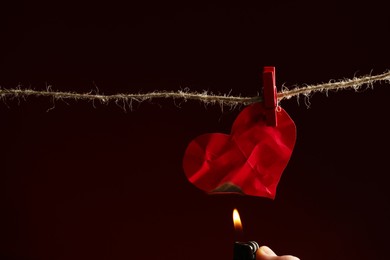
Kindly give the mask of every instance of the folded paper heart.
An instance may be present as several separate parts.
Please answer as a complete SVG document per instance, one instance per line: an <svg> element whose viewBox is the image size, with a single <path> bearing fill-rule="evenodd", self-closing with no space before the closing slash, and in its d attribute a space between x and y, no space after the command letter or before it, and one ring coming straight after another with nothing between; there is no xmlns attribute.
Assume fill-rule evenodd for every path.
<svg viewBox="0 0 390 260"><path fill-rule="evenodd" d="M291 156L296 140L296 128L294 122L282 108L278 108L277 116L278 126L267 126L265 119L266 112L263 103L255 103L245 108L238 116L233 124L231 134L211 133L199 136L190 142L185 152L183 160L183 169L189 181L200 189L208 193L238 193L275 199L276 189L282 174Z"/></svg>

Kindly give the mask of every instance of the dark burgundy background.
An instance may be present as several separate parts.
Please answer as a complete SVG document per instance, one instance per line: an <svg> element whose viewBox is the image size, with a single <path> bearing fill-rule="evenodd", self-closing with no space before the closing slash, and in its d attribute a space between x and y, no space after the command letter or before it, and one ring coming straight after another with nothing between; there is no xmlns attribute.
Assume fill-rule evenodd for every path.
<svg viewBox="0 0 390 260"><path fill-rule="evenodd" d="M198 135L210 132L229 132L232 123L242 107L232 110L211 105L207 107L195 101L157 100L134 105L134 112L126 112L114 104L104 105L81 101L56 101L54 109L50 98L7 99L0 103L0 195L0 259L46 260L107 259L231 259L235 236L231 217L233 208L238 208L244 225L244 240L252 239L272 247L277 253L298 255L301 259L388 259L389 209L389 110L390 84L382 83L358 94L351 90L312 95L308 109L303 98L284 101L280 104L295 121L297 128L297 142L291 159L281 179L275 200L257 197L206 195L187 181L182 169L182 157L188 143ZM1 21L0 85L4 88L20 87L41 90L52 84L52 90L83 92L94 90L106 94L188 89L254 97L261 89L261 73L263 66L275 66L278 88L300 84L315 84L343 78L381 73L390 68L389 40L390 20L386 6L370 1L345 3L288 1L282 2L231 3L169 2L134 4L130 1L116 2L31 1L27 3L15 2L0 7Z"/></svg>

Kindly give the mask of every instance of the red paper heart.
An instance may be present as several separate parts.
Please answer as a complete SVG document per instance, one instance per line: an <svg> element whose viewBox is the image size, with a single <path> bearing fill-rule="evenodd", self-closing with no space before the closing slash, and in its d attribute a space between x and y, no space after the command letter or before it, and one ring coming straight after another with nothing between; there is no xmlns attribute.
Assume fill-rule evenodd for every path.
<svg viewBox="0 0 390 260"><path fill-rule="evenodd" d="M256 103L247 107L239 114L232 127L231 135L218 133L204 134L191 141L186 150L183 160L184 171L189 181L199 188L209 193L232 192L238 192L248 195L275 198L276 189L282 174L291 156L296 140L296 128L294 123L287 113L281 107L277 114L278 125L275 127L266 125L265 116L265 109L263 103Z"/></svg>

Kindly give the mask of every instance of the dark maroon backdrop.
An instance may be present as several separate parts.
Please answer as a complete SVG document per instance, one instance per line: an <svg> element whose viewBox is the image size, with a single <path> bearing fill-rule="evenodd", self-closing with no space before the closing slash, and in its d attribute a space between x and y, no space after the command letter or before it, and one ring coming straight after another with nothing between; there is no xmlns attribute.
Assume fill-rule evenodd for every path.
<svg viewBox="0 0 390 260"><path fill-rule="evenodd" d="M229 132L231 125L241 108L221 110L218 106L204 106L195 101L181 102L157 100L134 106L134 112L125 112L115 104L103 105L80 101L55 102L55 108L47 112L53 105L50 98L29 98L25 100L5 100L0 103L0 207L0 259L41 260L116 259L232 259L234 234L231 216L234 208L238 208L244 225L245 239L253 239L274 249L277 253L298 255L301 259L386 259L389 228L389 152L388 100L390 96L390 84L381 83L371 89L357 93L352 90L312 95L310 109L305 104L305 99L282 101L282 105L296 123L298 136L294 152L280 182L275 200L241 196L208 196L191 185L185 178L181 164L183 154L188 143L198 135L210 132ZM179 90L187 87L192 90L247 96L257 95L261 88L260 74L264 66L275 66L278 87L304 83L313 84L372 73L379 74L390 68L389 40L390 20L386 6L371 2L345 4L293 1L274 3L239 3L162 2L138 4L112 1L106 3L59 1L30 1L1 5L1 24L0 86L4 88L16 87L42 89L51 84L53 90L83 92L97 89L104 94L145 92L157 90Z"/></svg>

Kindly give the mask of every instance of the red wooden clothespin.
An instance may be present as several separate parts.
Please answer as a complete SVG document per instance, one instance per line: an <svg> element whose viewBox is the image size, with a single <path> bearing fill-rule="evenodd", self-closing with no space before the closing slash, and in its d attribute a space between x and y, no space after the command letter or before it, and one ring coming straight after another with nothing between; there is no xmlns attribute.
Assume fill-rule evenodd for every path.
<svg viewBox="0 0 390 260"><path fill-rule="evenodd" d="M266 66L263 70L263 100L264 106L266 109L266 122L268 126L277 126L277 117L276 113L277 103L277 94L275 76L275 67Z"/></svg>

